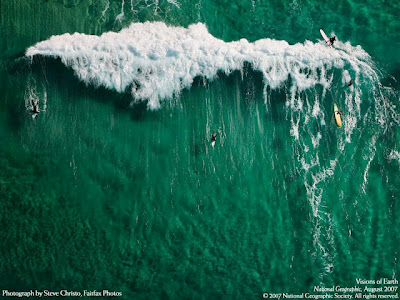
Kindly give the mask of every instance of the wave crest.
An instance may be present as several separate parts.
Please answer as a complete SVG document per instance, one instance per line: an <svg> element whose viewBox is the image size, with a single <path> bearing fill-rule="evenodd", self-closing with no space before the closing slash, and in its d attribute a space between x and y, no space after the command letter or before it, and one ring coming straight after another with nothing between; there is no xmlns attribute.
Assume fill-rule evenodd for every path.
<svg viewBox="0 0 400 300"><path fill-rule="evenodd" d="M374 72L367 62L370 58L368 54L359 47L353 47L348 43L337 43L343 50L327 48L324 44L307 41L290 46L286 41L264 39L251 43L244 39L231 42L225 42L211 35L204 24L200 23L191 25L187 28L169 26L161 22L146 22L144 23L134 23L117 33L107 32L99 36L76 33L54 36L27 49L26 56L40 55L60 58L64 64L71 67L79 78L86 83L101 86L121 92L130 91L136 100L148 100L149 108L158 108L162 99L170 98L180 93L182 89L190 87L195 77L201 77L211 80L216 77L218 71L229 73L243 68L245 62L250 63L254 69L262 72L265 84L273 88L277 88L290 78L292 85L298 92L321 83L326 89L331 83L331 78L327 74L327 70L334 68L339 69L352 69L357 81L359 73ZM355 50L353 56L347 53L353 49Z"/></svg>

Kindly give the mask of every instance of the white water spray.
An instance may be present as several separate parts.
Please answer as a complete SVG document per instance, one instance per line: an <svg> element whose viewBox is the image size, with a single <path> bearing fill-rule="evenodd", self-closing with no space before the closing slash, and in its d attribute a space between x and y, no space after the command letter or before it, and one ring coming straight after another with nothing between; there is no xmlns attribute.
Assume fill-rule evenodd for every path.
<svg viewBox="0 0 400 300"><path fill-rule="evenodd" d="M79 78L86 83L101 86L121 92L130 91L135 100L147 100L150 108L159 108L161 99L169 99L179 94L182 89L190 87L195 77L202 77L212 81L217 75L218 71L229 73L243 68L245 62L250 63L254 69L262 72L265 84L273 88L277 88L290 78L293 91L302 91L319 84L329 89L332 80L327 73L332 68L343 69L352 68L355 74L355 82L360 83L362 73L364 77L374 77L374 72L369 63L370 58L368 54L360 49L345 44L341 44L346 51L328 49L325 45L307 41L303 44L290 45L286 42L269 39L264 39L251 43L244 39L228 43L214 37L208 31L204 24L194 24L188 28L172 27L160 22L147 22L145 23L135 23L117 33L109 32L96 36L76 33L54 36L29 48L26 53L27 56L41 55L61 58L64 64L71 67ZM293 106L297 105L295 99L289 103ZM347 51L355 51L356 55L350 55Z"/></svg>

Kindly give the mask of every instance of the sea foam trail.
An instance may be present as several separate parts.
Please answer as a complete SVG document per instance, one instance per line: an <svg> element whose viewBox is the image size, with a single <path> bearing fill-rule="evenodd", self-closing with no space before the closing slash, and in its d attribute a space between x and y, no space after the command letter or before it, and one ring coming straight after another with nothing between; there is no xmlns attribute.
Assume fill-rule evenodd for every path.
<svg viewBox="0 0 400 300"><path fill-rule="evenodd" d="M353 47L348 43L337 43L343 50L330 49L323 44L307 41L290 46L286 41L263 39L250 44L245 38L238 41L226 42L216 38L209 33L205 25L200 23L191 25L187 28L169 26L161 22L146 22L144 23L134 23L119 32L108 32L98 36L77 33L54 36L27 49L26 56L40 55L60 58L64 64L71 67L79 78L86 83L101 86L121 92L130 91L135 100L148 100L149 108L159 108L160 100L171 98L185 88L189 88L197 76L210 80L216 77L218 71L229 73L243 68L245 62L251 64L252 68L262 72L265 84L273 88L279 87L290 77L293 91L301 91L320 84L329 89L332 79L327 74L328 70L335 68L343 71L342 78L348 77L348 69L354 76L354 82L358 84L362 76L373 77L375 73L371 67L369 55L359 47Z"/></svg>

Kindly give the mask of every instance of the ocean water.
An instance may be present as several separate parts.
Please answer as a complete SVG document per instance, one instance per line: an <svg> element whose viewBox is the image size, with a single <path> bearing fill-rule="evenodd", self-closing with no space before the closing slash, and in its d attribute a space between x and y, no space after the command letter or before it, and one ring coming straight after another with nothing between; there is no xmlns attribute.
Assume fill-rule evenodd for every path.
<svg viewBox="0 0 400 300"><path fill-rule="evenodd" d="M0 0L0 288L14 291L41 290L100 291L105 289L121 292L124 299L260 299L264 293L311 293L315 286L355 286L357 278L376 280L383 278L398 279L400 239L399 203L400 139L399 83L400 79L400 6L398 1L369 1L342 0L326 3L315 1L208 1L148 0L144 1L36 0ZM343 111L343 127L336 127L333 115L333 102ZM337 36L334 49L328 48L318 31ZM37 100L41 111L34 120L28 113ZM210 138L213 131L218 133L215 147L211 147Z"/></svg>

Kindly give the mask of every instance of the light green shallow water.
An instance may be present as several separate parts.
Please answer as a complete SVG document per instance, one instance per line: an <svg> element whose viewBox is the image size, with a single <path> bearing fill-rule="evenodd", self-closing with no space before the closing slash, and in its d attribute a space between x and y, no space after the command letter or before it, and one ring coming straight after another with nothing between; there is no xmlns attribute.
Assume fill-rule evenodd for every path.
<svg viewBox="0 0 400 300"><path fill-rule="evenodd" d="M126 299L170 298L175 299L260 298L263 292L310 293L315 285L352 287L357 279L398 278L400 235L399 229L400 151L398 126L400 10L399 3L340 1L324 4L313 1L221 1L179 2L179 6L161 0L158 7L149 1L136 3L132 13L130 1L109 3L105 1L52 1L0 0L1 93L0 130L0 288L20 291L32 289L109 290L121 291ZM320 39L319 27L333 32L343 41L363 46L381 72L385 101L371 98L370 86L363 86L361 113L350 142L346 142L344 129L336 127L330 115L335 100L346 114L345 90L336 77L326 97L318 86L300 95L312 101L317 94L327 125L312 121L299 127L300 140L294 139L292 119L301 118L301 112L294 112L286 105L288 84L276 90L268 89L266 103L262 75L249 66L228 76L220 72L212 82L197 78L192 86L170 101L163 101L160 110L148 110L145 103L130 106L131 96L85 85L60 60L39 57L31 64L21 58L28 47L57 34L79 32L99 35L106 31L117 31L133 22L143 22L148 20L183 27L201 21L215 37L228 41L244 38L253 41L268 37L293 44ZM47 97L47 110L33 121L26 112L25 100L34 86L40 98ZM220 130L215 149L208 143L212 130ZM116 20L122 7L124 12L123 22ZM321 135L317 148L313 143L317 132Z"/></svg>

